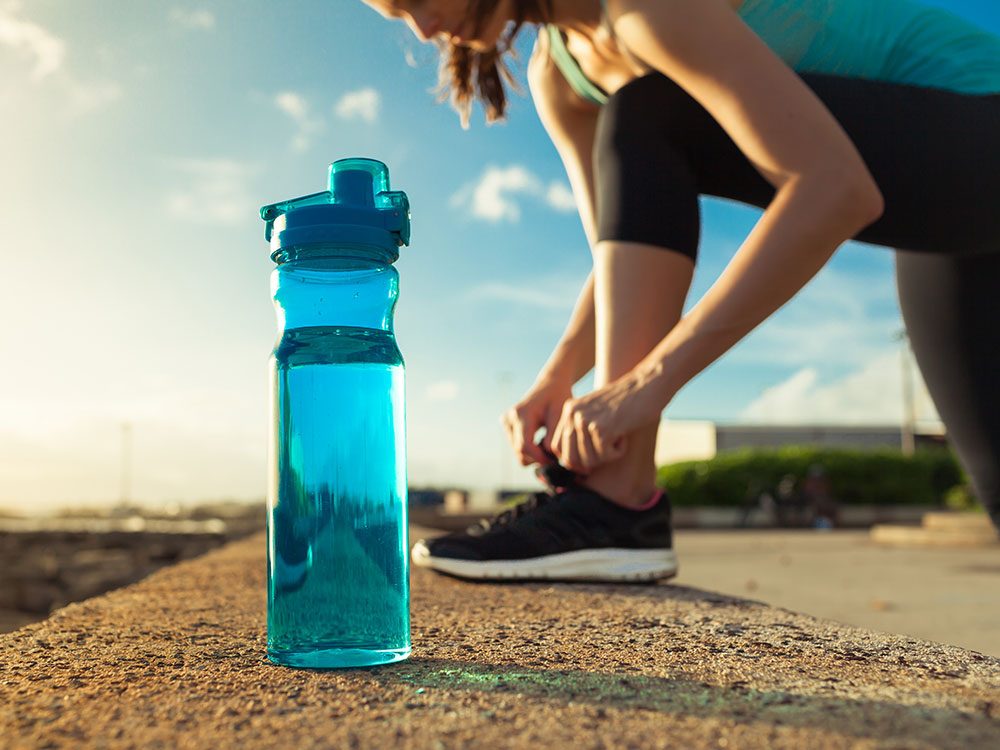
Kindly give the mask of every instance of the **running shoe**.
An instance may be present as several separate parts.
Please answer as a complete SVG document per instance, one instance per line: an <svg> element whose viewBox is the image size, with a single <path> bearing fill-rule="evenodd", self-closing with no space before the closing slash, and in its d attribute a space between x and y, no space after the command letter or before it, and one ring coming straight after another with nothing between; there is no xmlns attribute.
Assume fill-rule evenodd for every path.
<svg viewBox="0 0 1000 750"><path fill-rule="evenodd" d="M536 473L551 490L531 493L525 500L491 519L485 519L463 531L428 540L419 540L412 549L413 565L466 579L642 582L668 578L676 574L677 564L672 545L671 511L668 496L658 489L643 508L635 509L625 508L580 485L572 473L557 464L536 468Z"/></svg>

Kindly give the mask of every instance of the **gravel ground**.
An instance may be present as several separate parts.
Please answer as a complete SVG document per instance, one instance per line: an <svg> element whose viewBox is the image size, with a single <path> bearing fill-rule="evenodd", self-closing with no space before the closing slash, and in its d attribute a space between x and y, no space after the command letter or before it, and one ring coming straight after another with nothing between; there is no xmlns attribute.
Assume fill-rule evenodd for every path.
<svg viewBox="0 0 1000 750"><path fill-rule="evenodd" d="M257 536L157 573L136 585L60 610L48 620L0 637L4 666L0 681L0 737L8 748L222 748L291 747L460 748L994 748L1000 746L1000 660L979 653L900 636L885 635L683 585L474 584L415 570L412 578L413 656L407 661L378 669L317 672L276 667L264 660L264 538Z"/></svg>

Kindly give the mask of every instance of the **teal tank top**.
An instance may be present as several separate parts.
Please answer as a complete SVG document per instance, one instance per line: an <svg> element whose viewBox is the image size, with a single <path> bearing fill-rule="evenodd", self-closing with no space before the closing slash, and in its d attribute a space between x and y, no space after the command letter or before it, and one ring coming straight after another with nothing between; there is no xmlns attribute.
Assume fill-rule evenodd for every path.
<svg viewBox="0 0 1000 750"><path fill-rule="evenodd" d="M829 74L946 89L962 93L977 94L1000 93L1000 38L944 9L924 5L916 0L744 0L738 16L783 60L796 71ZM567 48L560 28L549 24L550 55L576 93L599 106L607 100L607 93L587 78Z"/></svg>

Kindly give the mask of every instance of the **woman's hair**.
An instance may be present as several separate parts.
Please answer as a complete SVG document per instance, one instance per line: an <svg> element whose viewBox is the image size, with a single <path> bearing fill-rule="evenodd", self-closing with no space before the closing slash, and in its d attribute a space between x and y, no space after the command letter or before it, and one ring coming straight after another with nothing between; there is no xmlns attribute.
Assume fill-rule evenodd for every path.
<svg viewBox="0 0 1000 750"><path fill-rule="evenodd" d="M551 0L514 0L514 20L502 33L495 48L480 52L464 46L444 43L441 48L441 64L439 74L439 86L440 102L450 98L453 107L459 114L463 127L468 127L473 102L477 98L484 108L488 124L505 118L507 103L505 83L518 90L518 86L510 71L508 58L517 56L511 46L525 19L543 19L551 16ZM475 33L479 32L495 11L501 0L469 0L469 11Z"/></svg>

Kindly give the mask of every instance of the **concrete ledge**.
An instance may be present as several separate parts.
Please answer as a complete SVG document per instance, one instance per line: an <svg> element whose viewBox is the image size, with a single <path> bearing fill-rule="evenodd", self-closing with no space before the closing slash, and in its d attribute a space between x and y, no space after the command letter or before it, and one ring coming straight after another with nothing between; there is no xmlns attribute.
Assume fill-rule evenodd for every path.
<svg viewBox="0 0 1000 750"><path fill-rule="evenodd" d="M920 527L889 525L876 525L871 528L870 533L872 540L881 544L900 546L933 547L981 547L1000 546L1000 537L987 515L983 513L946 513L941 512L924 514Z"/></svg>
<svg viewBox="0 0 1000 750"><path fill-rule="evenodd" d="M1000 546L996 532L991 529L981 530L939 529L920 527L885 525L877 525L872 527L870 534L873 541L880 544L899 546L930 547L983 547Z"/></svg>
<svg viewBox="0 0 1000 750"><path fill-rule="evenodd" d="M157 573L136 585L58 611L48 620L0 638L4 667L0 680L0 736L8 748L402 747L575 748L984 748L1000 746L1000 660L967 650L866 631L684 586L530 585L471 584L416 570L412 578L414 656L407 662L371 670L313 672L273 667L264 658L264 541L260 535Z"/></svg>

